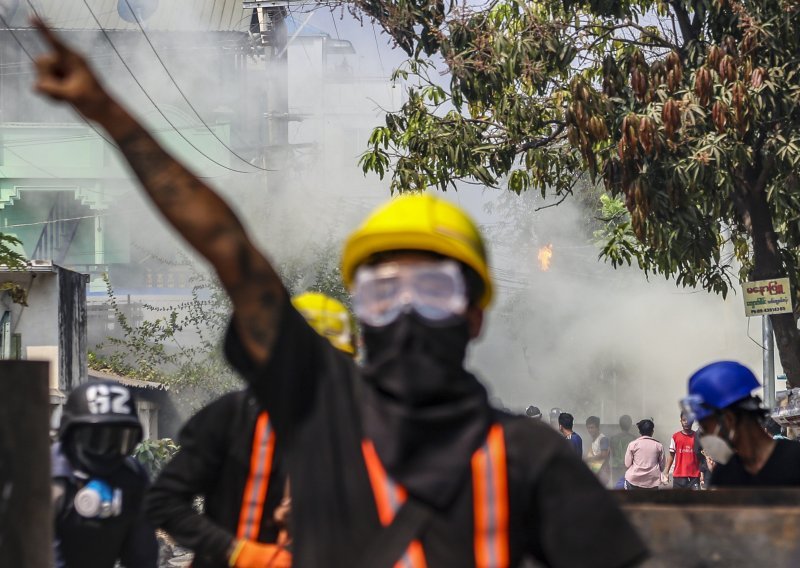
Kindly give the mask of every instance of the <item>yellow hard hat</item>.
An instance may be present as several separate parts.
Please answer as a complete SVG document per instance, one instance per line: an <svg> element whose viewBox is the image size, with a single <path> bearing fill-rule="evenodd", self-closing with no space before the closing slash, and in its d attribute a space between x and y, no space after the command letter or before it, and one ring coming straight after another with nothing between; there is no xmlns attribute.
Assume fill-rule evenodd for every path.
<svg viewBox="0 0 800 568"><path fill-rule="evenodd" d="M477 304L484 309L492 299L493 287L487 264L487 256L483 240L474 222L456 205L429 194L419 193L410 193L399 196L376 210L349 237L344 247L342 259L342 273L345 284L351 287L357 268L371 257L377 254L391 251L408 250L431 252L459 261L473 269L482 279L485 289Z"/></svg>
<svg viewBox="0 0 800 568"><path fill-rule="evenodd" d="M305 292L292 298L292 303L311 326L322 336L329 340L334 347L352 355L356 353L353 343L354 328L349 311L340 301L318 292Z"/></svg>

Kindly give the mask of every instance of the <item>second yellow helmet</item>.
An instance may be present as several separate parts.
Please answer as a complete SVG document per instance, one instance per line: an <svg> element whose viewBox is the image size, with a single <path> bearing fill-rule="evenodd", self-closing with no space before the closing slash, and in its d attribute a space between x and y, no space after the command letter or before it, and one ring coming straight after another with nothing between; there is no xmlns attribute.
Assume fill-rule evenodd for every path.
<svg viewBox="0 0 800 568"><path fill-rule="evenodd" d="M322 336L329 340L334 347L350 354L355 354L355 348L353 343L354 329L353 323L349 312L345 306L337 300L319 292L305 292L292 298L292 303L311 326Z"/></svg>

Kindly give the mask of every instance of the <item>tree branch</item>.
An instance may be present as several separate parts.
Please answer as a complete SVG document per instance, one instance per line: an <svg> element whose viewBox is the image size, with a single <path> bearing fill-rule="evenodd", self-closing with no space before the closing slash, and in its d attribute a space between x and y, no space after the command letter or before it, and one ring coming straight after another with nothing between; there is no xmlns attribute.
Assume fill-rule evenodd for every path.
<svg viewBox="0 0 800 568"><path fill-rule="evenodd" d="M669 4L672 8L678 21L682 37L684 44L692 40L697 40L698 38L693 29L688 13L682 4L680 0L670 0Z"/></svg>
<svg viewBox="0 0 800 568"><path fill-rule="evenodd" d="M580 178L576 176L573 181L571 185L564 191L564 195L557 202L539 207L535 208L534 211L535 212L557 206L564 202L568 196L573 195L573 189L577 183Z"/></svg>
<svg viewBox="0 0 800 568"><path fill-rule="evenodd" d="M628 26L639 31L644 36L650 39L657 41L659 45L666 48L675 49L679 49L679 46L656 34L644 27L636 23L631 22ZM651 44L645 44L648 45L653 45Z"/></svg>
<svg viewBox="0 0 800 568"><path fill-rule="evenodd" d="M515 153L519 154L528 150L542 147L547 145L554 141L564 130L566 126L564 123L559 123L555 130L548 136L534 140L529 141L520 145L515 149Z"/></svg>

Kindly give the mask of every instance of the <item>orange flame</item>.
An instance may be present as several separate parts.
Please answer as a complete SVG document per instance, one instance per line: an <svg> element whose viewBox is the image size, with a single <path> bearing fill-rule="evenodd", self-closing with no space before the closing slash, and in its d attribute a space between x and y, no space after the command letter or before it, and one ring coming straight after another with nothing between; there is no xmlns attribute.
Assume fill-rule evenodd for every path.
<svg viewBox="0 0 800 568"><path fill-rule="evenodd" d="M550 267L551 261L553 254L552 247L552 243L540 248L538 252L538 258L540 267L542 271L548 271Z"/></svg>

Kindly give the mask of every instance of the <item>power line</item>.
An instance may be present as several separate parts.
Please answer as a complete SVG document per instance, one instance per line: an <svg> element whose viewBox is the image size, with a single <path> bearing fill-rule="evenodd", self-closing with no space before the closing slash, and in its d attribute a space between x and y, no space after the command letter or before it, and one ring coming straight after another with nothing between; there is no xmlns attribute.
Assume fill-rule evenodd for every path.
<svg viewBox="0 0 800 568"><path fill-rule="evenodd" d="M341 40L335 18L332 10L331 9L330 13L336 34L338 40Z"/></svg>
<svg viewBox="0 0 800 568"><path fill-rule="evenodd" d="M143 36L169 78L183 99L200 121L217 141L241 161L256 169L263 171L272 171L267 168L263 168L252 163L240 155L221 140L205 121L182 90L162 59L140 21L138 16L131 6L128 0L124 0L125 4L131 12Z"/></svg>
<svg viewBox="0 0 800 568"><path fill-rule="evenodd" d="M385 71L379 46L374 21L372 25L373 34L375 42L377 54L378 56L382 74L385 75Z"/></svg>
<svg viewBox="0 0 800 568"><path fill-rule="evenodd" d="M0 23L2 23L28 59L35 64L35 59L14 32L4 17L0 13ZM121 153L121 151L117 145L107 138L89 121L79 113L76 112L77 117L90 128L97 136L103 140L112 148ZM30 165L34 167L56 179L64 179L49 172L25 159L17 153L12 151L12 153ZM38 17L35 9L29 0L26 0L34 13ZM214 179L210 176L196 176L201 179ZM87 139L90 137L81 137ZM244 173L252 173L250 172L241 172Z"/></svg>
<svg viewBox="0 0 800 568"><path fill-rule="evenodd" d="M69 221L74 221L86 219L93 219L110 215L110 213L98 213L98 214L68 218L50 220L44 221L6 225L2 227L3 229L24 227L33 226L37 226Z"/></svg>
<svg viewBox="0 0 800 568"><path fill-rule="evenodd" d="M96 137L88 133L67 135L55 137L16 138L12 141L4 141L3 148L18 147L37 146L43 143L61 143L78 142L95 139ZM52 122L54 123L43 123L56 128L71 128L79 125L75 123ZM171 132L174 128L161 127L163 128L153 128L149 129L149 133L158 133ZM180 130L184 130L198 128L195 126L184 125L179 127Z"/></svg>
<svg viewBox="0 0 800 568"><path fill-rule="evenodd" d="M70 182L71 180L58 175L27 159L11 148L15 145L4 144L3 149L8 151L28 165L54 179L66 182ZM80 190L105 195L105 191L96 190L85 187L79 187ZM215 179L219 176L205 176L195 175L200 179ZM60 142L65 140L63 139L59 140L57 139L46 139L47 143L55 141ZM87 136L82 139L91 139L92 137ZM4 166L0 166L1 171Z"/></svg>
<svg viewBox="0 0 800 568"><path fill-rule="evenodd" d="M5 18L0 13L0 21L11 34L12 37L19 46L25 55L35 64L35 60L34 58L27 49L11 28ZM109 140L84 117L77 112L78 117L101 138L113 148L119 151L118 146ZM30 4L30 0L27 1L36 15L35 8Z"/></svg>
<svg viewBox="0 0 800 568"><path fill-rule="evenodd" d="M116 47L106 30L102 26L99 20L86 0L82 0L102 33L114 52L147 99L151 102L156 110L184 141L192 147L196 151L207 159L223 168L234 172L247 174L252 172L236 169L225 165L204 152L179 130L171 120L161 109L135 75L133 71ZM221 141L205 123L206 128L221 142Z"/></svg>

